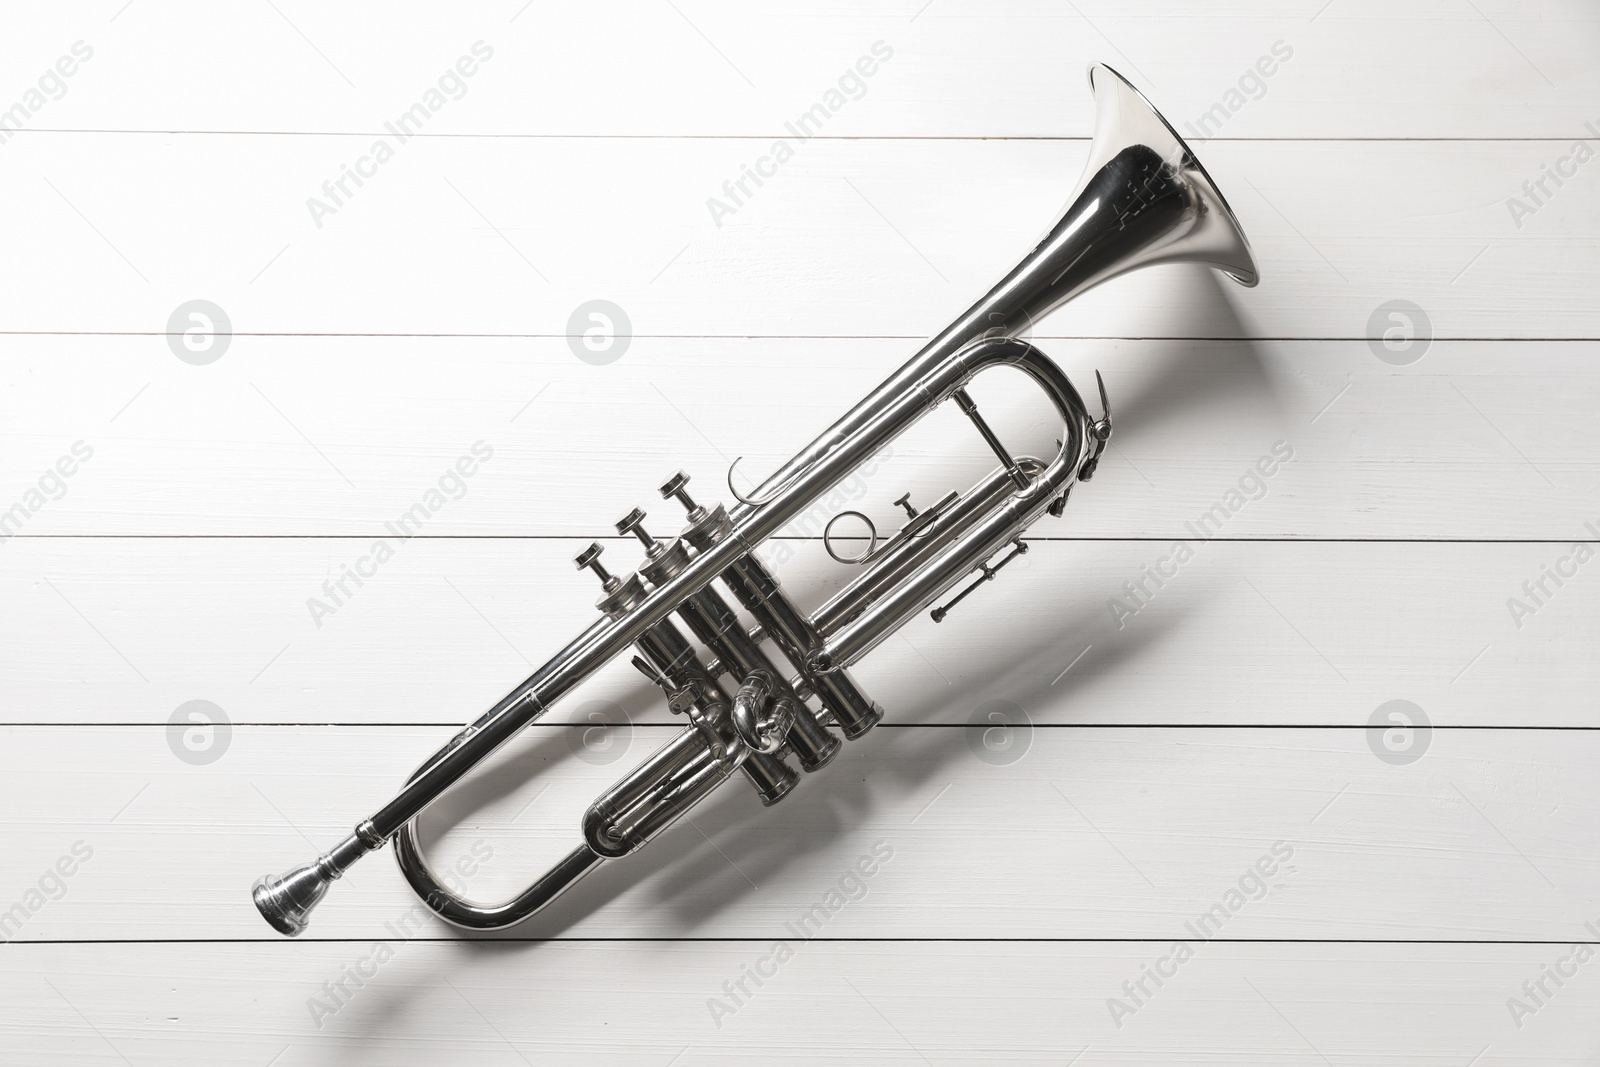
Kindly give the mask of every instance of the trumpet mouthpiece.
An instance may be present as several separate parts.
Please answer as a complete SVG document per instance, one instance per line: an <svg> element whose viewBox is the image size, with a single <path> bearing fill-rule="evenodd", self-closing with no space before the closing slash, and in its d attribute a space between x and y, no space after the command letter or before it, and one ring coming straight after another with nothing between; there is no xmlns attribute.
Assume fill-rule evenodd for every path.
<svg viewBox="0 0 1600 1067"><path fill-rule="evenodd" d="M263 918L278 932L291 937L299 935L308 925L310 912L325 894L331 881L322 875L316 863L294 869L280 876L266 875L257 880L252 889L252 899Z"/></svg>
<svg viewBox="0 0 1600 1067"><path fill-rule="evenodd" d="M308 925L310 913L325 895L330 885L351 865L372 848L353 833L332 850L310 864L295 868L281 875L267 875L257 880L252 889L252 900L263 918L278 932L291 937L298 936Z"/></svg>

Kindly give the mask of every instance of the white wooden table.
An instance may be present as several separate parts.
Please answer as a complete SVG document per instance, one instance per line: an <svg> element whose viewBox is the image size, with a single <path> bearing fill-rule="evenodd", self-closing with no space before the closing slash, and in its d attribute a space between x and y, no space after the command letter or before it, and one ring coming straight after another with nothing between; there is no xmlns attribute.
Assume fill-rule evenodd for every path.
<svg viewBox="0 0 1600 1067"><path fill-rule="evenodd" d="M752 6L715 0L421 5L110 1L14 7L0 42L0 379L1 620L0 1061L9 1064L1292 1064L1592 1064L1600 1054L1598 665L1600 361L1600 10L1582 0L1236 0L1215 4L947 0ZM1094 118L1082 72L1096 59L1121 68L1188 134L1252 237L1264 282L1247 292L1196 268L1157 268L1093 291L1034 332L1081 384L1103 370L1118 418L1113 451L1024 557L939 624L914 623L856 671L890 718L773 810L733 785L642 854L610 866L523 928L480 940L422 918L389 860L370 859L335 888L299 941L270 933L246 896L254 877L304 861L389 797L414 764L591 621L594 586L568 559L596 537L624 570L637 552L610 524L635 504L676 528L654 487L680 465L711 498L733 456L757 473L783 461L985 289L1053 218L1081 168ZM586 801L677 729L654 690L618 662L429 816L433 852L480 900L505 897L572 844ZM888 522L900 492L928 501L988 469L982 444L956 413L939 413L767 553L794 596L814 606L845 580L816 540L817 520L850 506ZM1041 447L1053 430L1035 397L996 379L978 397L1014 448ZM624 309L630 334L589 360L568 319L596 298ZM380 563L373 543L419 502L429 521ZM786 137L799 147L736 200L726 191ZM1188 526L1237 488L1242 500L1204 542ZM828 119L802 144L785 127L821 102ZM1170 577L1137 602L1125 590L1158 564Z"/></svg>

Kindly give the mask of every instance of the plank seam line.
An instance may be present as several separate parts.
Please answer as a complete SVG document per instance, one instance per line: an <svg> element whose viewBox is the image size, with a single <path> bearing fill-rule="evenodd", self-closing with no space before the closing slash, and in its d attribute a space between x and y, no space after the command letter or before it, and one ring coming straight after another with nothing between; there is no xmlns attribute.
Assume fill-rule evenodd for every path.
<svg viewBox="0 0 1600 1067"><path fill-rule="evenodd" d="M1496 136L1400 135L1330 135L1322 136L1213 136L1205 141L1248 144L1347 143L1570 143L1572 135ZM777 132L736 134L716 133L645 134L637 133L487 133L481 132L433 133L417 132L409 139L470 140L584 140L747 141L768 142L785 134ZM33 127L11 131L13 135L190 136L330 137L382 137L387 131L245 130L190 130L82 128L78 129ZM1087 143L1093 140L1089 135L911 134L817 134L805 140L836 142L1010 142Z"/></svg>
<svg viewBox="0 0 1600 1067"><path fill-rule="evenodd" d="M1600 543L1590 538L1492 538L1304 537L1215 537L1206 539L1207 543L1361 544L1380 545L1420 544L1557 544ZM339 540L369 540L384 534L370 533L311 534L52 534L16 533L5 540L291 540L314 541ZM551 541L596 540L632 543L633 538L609 533L592 535L586 531L568 534L415 534L406 540L443 541ZM1171 536L1028 535L1029 542L1092 543L1167 543L1176 539ZM819 536L774 536L770 540L800 542L821 542Z"/></svg>
<svg viewBox="0 0 1600 1067"><path fill-rule="evenodd" d="M1383 945L1532 946L1598 945L1600 941L1559 939L1226 938L1207 938L1207 944ZM541 943L752 943L770 943L771 935L740 936L679 936L463 937L410 937L407 942L450 944ZM807 940L848 944L871 943L1041 944L1064 943L1095 944L1171 944L1173 937L948 937L890 936L868 937L818 936ZM371 944L372 937L319 937L294 939L264 937L27 939L0 942L4 946L39 945L226 944L279 944L287 946L314 944Z"/></svg>
<svg viewBox="0 0 1600 1067"><path fill-rule="evenodd" d="M1368 342L1365 336L1340 335L1260 336L1190 335L1139 335L1033 334L1035 341L1101 341L1343 343ZM487 339L568 339L572 335L549 333L505 333L330 331L233 331L231 337L296 338L386 338ZM926 335L802 334L632 334L634 340L716 340L739 341L790 340L822 341L851 340L926 342ZM1557 336L1553 335L1489 336L1434 336L1430 343L1497 343L1572 344L1600 342L1600 336ZM0 330L0 336L132 337L166 337L165 331L133 330Z"/></svg>
<svg viewBox="0 0 1600 1067"><path fill-rule="evenodd" d="M1056 723L1030 723L1032 729L1087 729L1110 730L1142 729L1189 730L1369 730L1375 728L1367 723L1175 723L1155 722L1121 723L1110 722ZM460 728L462 723L458 720L449 722L415 721L346 722L231 722L233 728L357 728L361 729L432 728ZM163 720L146 722L40 721L0 722L0 728L141 728L167 729L172 723ZM1419 729L1443 731L1454 730L1511 731L1598 731L1600 725L1460 724L1432 723ZM683 729L682 723L596 720L586 720L579 722L531 722L521 729L549 729L588 728L596 726L629 726L642 729ZM946 729L971 729L967 723L909 723L880 722L876 728L894 730Z"/></svg>

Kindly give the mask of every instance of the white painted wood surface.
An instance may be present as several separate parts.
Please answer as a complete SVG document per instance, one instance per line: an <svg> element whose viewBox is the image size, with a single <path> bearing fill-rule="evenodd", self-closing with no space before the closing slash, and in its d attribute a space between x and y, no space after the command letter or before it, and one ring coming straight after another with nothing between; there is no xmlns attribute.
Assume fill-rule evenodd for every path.
<svg viewBox="0 0 1600 1067"><path fill-rule="evenodd" d="M3 39L0 136L6 243L0 259L0 649L0 1064L599 1063L1574 1064L1595 1062L1600 984L1596 678L1600 309L1600 162L1525 191L1600 130L1600 11L1580 0L1046 2L742 5L711 0L413 8L110 0L13 12ZM1118 418L1113 452L1029 553L940 624L914 623L855 671L891 719L773 810L735 784L641 855L602 870L543 916L484 945L421 918L388 859L369 860L335 888L302 941L267 932L244 892L255 876L305 859L390 795L408 769L587 623L595 590L567 562L591 538L631 559L609 524L681 465L709 498L735 455L755 474L784 460L982 291L1053 217L1084 158L1093 118L1082 69L1098 58L1128 73L1194 141L1252 236L1265 281L1247 292L1190 269L1155 269L1092 292L1034 332L1080 383L1104 371ZM620 663L597 676L429 819L432 848L484 900L506 895L574 839L579 810L674 729L652 691ZM942 412L764 551L796 599L815 607L845 580L815 539L822 521L850 506L890 522L900 492L930 500L988 469L971 428ZM720 221L706 207L879 41L877 68L774 179ZM493 452L377 574L315 618L311 605L476 443ZM433 87L449 101L320 226L306 205ZM180 362L163 334L175 307L201 297L226 310L233 336L215 364ZM634 334L622 358L602 367L575 358L567 318L593 297L623 306ZM1019 451L1050 448L1052 426L1029 391L997 375L974 391ZM1411 363L1378 359L1388 300L1419 304L1428 322ZM168 720L189 700L214 702L229 725L188 739ZM1202 540L1188 527L1242 481L1249 500ZM1181 541L1195 553L1159 588L1143 576ZM1239 905L1217 929L1188 929L1233 890ZM1249 472L1275 446L1293 451L1258 488ZM482 40L472 76L438 81ZM38 81L81 41L71 76ZM843 900L820 931L794 924Z"/></svg>
<svg viewBox="0 0 1600 1067"><path fill-rule="evenodd" d="M1559 543L1303 542L1244 540L1195 544L1195 556L1134 615L1122 586L1172 554L1172 541L1038 541L1029 554L940 625L918 619L853 670L900 722L960 724L986 699L1011 699L1039 723L1361 725L1386 699L1412 699L1442 726L1583 726L1592 723L1586 702L1572 698L1600 685L1592 649L1600 636L1600 615L1586 569L1533 614L1513 616L1506 602L1572 550ZM3 695L9 722L152 724L187 699L213 699L238 723L450 724L472 718L572 638L592 607L595 586L568 573L579 539L413 540L335 612L315 618L307 603L366 552L371 539L40 538L19 538L4 548L4 570L14 609L4 621L9 660ZM770 558L796 553L775 570L800 604L817 607L842 578L817 541L770 545ZM657 693L625 663L616 663L574 698L611 701L638 722L670 722ZM550 714L564 722L584 719L560 706ZM1084 491L1080 514L1099 501Z"/></svg>

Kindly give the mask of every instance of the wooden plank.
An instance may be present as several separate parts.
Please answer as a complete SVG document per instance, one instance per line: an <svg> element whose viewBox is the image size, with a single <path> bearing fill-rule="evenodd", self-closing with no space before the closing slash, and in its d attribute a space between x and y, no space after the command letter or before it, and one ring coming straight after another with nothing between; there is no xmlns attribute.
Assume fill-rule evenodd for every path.
<svg viewBox="0 0 1600 1067"><path fill-rule="evenodd" d="M829 106L828 136L1087 136L1093 118L1082 74L1090 62L1107 61L1137 80L1181 127L1220 106L1206 132L1229 137L1578 137L1594 114L1596 76L1586 50L1598 24L1594 8L1577 0L1522 5L1503 0L1466 6L1405 3L1241 0L1200 10L1156 2L1083 2L1064 9L1038 0L997 3L747 5L695 0L673 6L640 2L556 9L511 2L471 10L423 12L396 25L375 3L344 4L336 11L293 4L229 13L225 21L206 5L148 2L124 13L119 3L31 10L1 51L18 96L80 38L94 53L28 120L29 129L128 130L374 131L444 84L425 129L429 134L782 136L785 123L821 101ZM891 57L858 83L838 81L878 40ZM493 55L465 79L446 76L478 40ZM196 48L196 39L249 41L249 48ZM184 91L174 91L174 71L183 71Z"/></svg>
<svg viewBox="0 0 1600 1067"><path fill-rule="evenodd" d="M1147 1000L1117 1028L1105 1003L1167 951L1164 945L802 943L780 966L769 960L770 941L725 944L594 944L526 946L464 953L447 946L402 942L374 971L375 945L21 946L0 954L0 979L14 1008L0 1024L9 1051L26 1061L179 1064L298 1065L369 1056L390 1064L654 1064L810 1063L842 1057L887 1064L955 1063L1060 1064L1074 1056L1087 1065L1136 1063L1290 1065L1318 1059L1394 1064L1569 1065L1588 1062L1583 1020L1597 1004L1586 965L1532 1016L1515 1028L1504 1002L1572 950L1563 946L1205 945ZM772 973L729 1013L713 1019L708 1000L732 1005L722 988L759 964ZM324 983L343 979L336 1013L312 1015ZM370 975L357 987L343 972L359 963Z"/></svg>
<svg viewBox="0 0 1600 1067"><path fill-rule="evenodd" d="M920 617L852 670L897 723L965 723L986 700L1011 700L1038 723L1362 724L1389 699L1408 699L1439 724L1510 726L1594 725L1588 696L1600 682L1589 650L1600 636L1594 581L1567 544L1201 543L1191 538L1192 559L1166 542L1040 542L938 625ZM0 678L0 707L9 722L161 723L187 700L209 699L240 723L464 723L486 708L589 625L597 586L569 564L582 540L420 540L406 543L362 585L324 590L370 551L360 540L32 539L8 544L0 566L13 597L2 625L9 664ZM593 700L643 722L669 722L659 693L618 659L552 712L557 721L583 721ZM843 572L812 541L769 545L774 570L801 608L812 611L839 588ZM637 551L614 538L610 558L621 568ZM1558 587L1545 575L1558 565L1579 573ZM1145 569L1157 567L1177 572L1158 586ZM1522 589L1540 580L1549 597Z"/></svg>
<svg viewBox="0 0 1600 1067"><path fill-rule="evenodd" d="M736 456L751 478L777 467L908 357L915 343L900 339L636 340L622 361L601 368L578 360L563 340L239 337L221 361L201 368L179 362L158 338L11 337L0 340L0 418L9 442L0 457L1 510L20 501L32 510L5 523L5 534L380 535L447 477L449 490L422 529L428 535L597 536L630 506L643 505L665 530L678 520L654 490L679 465L690 471L701 499L728 499L721 475ZM1176 538L1268 456L1268 494L1227 521L1226 537L1585 538L1595 473L1591 415L1600 399L1600 343L1437 342L1407 367L1381 362L1366 342L1066 341L1039 337L1098 410L1092 375L1103 368L1117 425L1099 477L1080 491L1066 521L1039 526L1041 535ZM973 484L994 462L967 420L948 405L893 445L893 452L792 532L817 535L828 515L850 506L892 530L901 491L928 501ZM1011 449L1043 456L1054 450L1060 424L1025 378L1002 372L980 378L973 392ZM29 490L79 439L95 454L68 478L29 501ZM1273 448L1293 450L1293 462L1275 464ZM471 454L478 441L494 455L481 464ZM464 456L471 478L449 473Z"/></svg>
<svg viewBox="0 0 1600 1067"><path fill-rule="evenodd" d="M1434 730L1414 761L1401 764L1363 729L1037 729L998 740L984 728L879 730L768 810L738 781L640 854L606 867L514 934L525 937L781 937L834 888L861 898L826 919L826 937L1176 938L1220 901L1227 909L1198 930L1231 938L1551 940L1582 938L1600 868L1581 842L1596 813L1598 743L1592 732ZM234 727L226 740L189 750L164 727L5 728L3 900L25 906L7 933L16 940L225 938L276 939L247 902L254 877L308 860L390 796L406 772L444 737L439 728ZM640 728L604 743L574 728L541 728L515 743L429 819L432 855L463 872L466 890L480 900L507 897L576 843L579 814L600 790L670 736L666 728ZM308 937L373 938L411 907L409 892L386 856L356 867L322 903ZM78 841L83 856L59 900L26 895ZM866 879L849 874L860 855L879 857ZM453 936L430 920L428 936Z"/></svg>
<svg viewBox="0 0 1600 1067"><path fill-rule="evenodd" d="M1589 969L1550 979L1599 942L1593 648L1600 619L1584 570L1594 540L1597 164L1547 178L1599 131L1592 3L1524 0L1231 0L1192 11L1154 0L966 0L742 6L720 0L383 11L362 0L332 8L111 0L16 13L0 43L0 172L10 254L0 258L0 581L0 828L0 1061L24 1063L775 1063L1578 1064L1592 1057ZM1265 283L1237 292L1199 269L1163 268L1099 289L1033 332L1083 387L1105 369L1119 432L1100 475L1025 556L939 626L919 619L855 671L890 720L772 810L736 783L641 855L607 867L537 921L479 946L424 918L389 860L369 859L335 889L300 943L269 933L246 899L251 879L307 859L392 794L409 768L590 620L594 587L566 559L636 502L659 531L677 526L653 488L681 464L707 499L734 455L755 475L782 461L1009 268L1054 214L1079 171L1094 121L1082 71L1098 58L1127 72L1193 140L1253 238ZM507 896L573 844L582 807L678 729L637 675L614 663L430 814L429 850L483 900ZM844 507L895 525L894 496L930 501L988 469L970 427L943 411L764 551L793 596L812 609L843 584L814 534ZM1051 448L1053 421L1016 382L984 380L973 391L1017 451ZM228 349L212 365L162 335L200 298L230 318ZM626 310L630 347L609 365L582 359L583 304L598 298ZM356 589L326 590L420 500L429 527ZM1378 344L1398 300L1433 343L1396 354ZM782 136L799 146L759 190L725 191ZM397 153L355 190L324 191L382 137ZM879 40L878 69L835 109L825 94ZM797 951L755 994L732 990L782 939ZM414 138L385 129L433 86L443 95ZM1196 956L1162 986L1131 992L1182 939ZM479 40L494 50L460 86L438 78ZM79 41L93 50L64 83L37 80ZM1294 453L1254 495L1249 471L1280 443ZM831 114L805 143L784 127L820 101ZM1194 551L1163 584L1146 577L1180 538ZM471 479L439 481L481 440ZM1222 502L1215 541L1187 528ZM1256 87L1247 72L1276 49L1276 70ZM639 549L611 537L623 570Z"/></svg>
<svg viewBox="0 0 1600 1067"><path fill-rule="evenodd" d="M396 1064L540 1062L554 1064L684 1064L801 1063L848 1055L878 1063L968 1062L1057 1064L1077 1054L1083 1064L1163 1063L1288 1065L1323 1054L1374 1063L1515 1065L1585 1063L1581 1022L1595 998L1583 979L1570 982L1518 1030L1503 1002L1568 950L1557 946L1328 946L1208 945L1118 1029L1104 1003L1162 953L1161 945L804 945L735 1010L714 1022L706 1003L771 951L770 942L720 945L555 945L462 954L439 945L403 944L349 997L332 1016L313 1016L307 1000L376 951L370 945L29 947L8 952L0 966L15 1010L0 1024L17 1055L58 1058L68 1048L79 1063L151 1062L259 1065L275 1055L291 1066L365 1054ZM45 969L55 993L30 972Z"/></svg>
<svg viewBox="0 0 1600 1067"><path fill-rule="evenodd" d="M8 144L0 191L14 207L15 246L57 250L48 260L13 257L0 267L5 331L165 331L175 308L199 297L223 307L237 332L565 334L578 306L600 297L624 308L636 335L926 336L942 327L1016 263L1058 213L1085 160L1084 142L838 140L809 145L734 212L714 218L706 203L753 158L750 142L720 139L616 140L433 139L408 143L330 216L307 205L372 143L366 137L91 138L46 133ZM1254 241L1264 280L1256 292L1228 291L1198 267L1145 271L1089 293L1042 328L1084 336L1363 338L1377 309L1398 298L1422 307L1435 337L1600 337L1595 264L1574 241L1598 228L1600 167L1583 167L1529 216L1514 217L1507 203L1554 158L1550 143L1344 142L1212 142L1204 155Z"/></svg>

